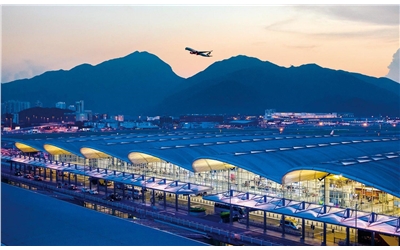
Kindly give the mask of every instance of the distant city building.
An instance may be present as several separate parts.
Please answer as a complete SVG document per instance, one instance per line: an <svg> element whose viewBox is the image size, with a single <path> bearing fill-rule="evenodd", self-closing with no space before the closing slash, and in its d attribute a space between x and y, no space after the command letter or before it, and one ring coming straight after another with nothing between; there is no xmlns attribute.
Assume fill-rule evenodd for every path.
<svg viewBox="0 0 400 250"><path fill-rule="evenodd" d="M76 113L76 121L88 121L88 117L87 113Z"/></svg>
<svg viewBox="0 0 400 250"><path fill-rule="evenodd" d="M124 121L124 115L118 115L114 116L114 118L116 121L120 121L120 122Z"/></svg>
<svg viewBox="0 0 400 250"><path fill-rule="evenodd" d="M181 128L184 129L204 129L213 128L218 127L216 126L220 124L219 123L213 122L185 122L181 124Z"/></svg>
<svg viewBox="0 0 400 250"><path fill-rule="evenodd" d="M75 105L70 105L69 104L68 109L72 111L76 111Z"/></svg>
<svg viewBox="0 0 400 250"><path fill-rule="evenodd" d="M41 101L37 100L35 104L36 107L43 107L43 105Z"/></svg>
<svg viewBox="0 0 400 250"><path fill-rule="evenodd" d="M135 128L137 123L132 121L124 121L120 123L120 127L127 128L125 129L130 129Z"/></svg>
<svg viewBox="0 0 400 250"><path fill-rule="evenodd" d="M93 115L92 110L85 110L84 113L86 113L87 117L88 122L89 121L92 121L93 119Z"/></svg>
<svg viewBox="0 0 400 250"><path fill-rule="evenodd" d="M84 101L82 100L78 101L77 100L75 104L76 112L77 113L83 113L84 111Z"/></svg>
<svg viewBox="0 0 400 250"><path fill-rule="evenodd" d="M264 118L265 120L272 119L273 119L272 116L276 111L275 109L266 109L265 112Z"/></svg>
<svg viewBox="0 0 400 250"><path fill-rule="evenodd" d="M354 117L354 113L338 113L338 117L345 118L350 118Z"/></svg>
<svg viewBox="0 0 400 250"><path fill-rule="evenodd" d="M224 117L221 115L182 115L184 116L180 116L180 121L181 123L190 122L212 122L221 123L224 121Z"/></svg>
<svg viewBox="0 0 400 250"><path fill-rule="evenodd" d="M332 118L336 118L338 117L337 113L318 113L298 112L277 112L273 109L266 109L265 112L264 119L283 119L287 118L296 119L321 119Z"/></svg>
<svg viewBox="0 0 400 250"><path fill-rule="evenodd" d="M160 116L157 116L153 117L147 117L147 121L159 121L160 120Z"/></svg>
<svg viewBox="0 0 400 250"><path fill-rule="evenodd" d="M13 123L18 124L19 124L19 113L15 113L14 115L13 113Z"/></svg>
<svg viewBox="0 0 400 250"><path fill-rule="evenodd" d="M2 104L2 114L7 113L14 114L12 113L17 113L23 110L28 109L31 107L30 102L19 101L11 100L10 100L3 103Z"/></svg>
<svg viewBox="0 0 400 250"><path fill-rule="evenodd" d="M150 122L137 122L136 125L136 129L156 129L160 128L158 126L153 124Z"/></svg>
<svg viewBox="0 0 400 250"><path fill-rule="evenodd" d="M64 102L57 102L55 106L56 108L65 109L66 109L66 103Z"/></svg>
<svg viewBox="0 0 400 250"><path fill-rule="evenodd" d="M53 107L51 108L47 108L35 107L33 108L27 109L20 112L18 116L19 120L19 124L24 126L37 125L48 123L65 123L75 121L75 113L65 112L69 110L64 110Z"/></svg>

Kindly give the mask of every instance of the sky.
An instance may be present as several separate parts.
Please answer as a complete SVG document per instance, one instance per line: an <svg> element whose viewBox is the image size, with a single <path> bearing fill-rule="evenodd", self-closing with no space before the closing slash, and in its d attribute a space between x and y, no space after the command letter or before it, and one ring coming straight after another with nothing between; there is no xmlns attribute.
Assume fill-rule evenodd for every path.
<svg viewBox="0 0 400 250"><path fill-rule="evenodd" d="M377 4L354 5L340 3L336 5L305 3L296 5L280 1L278 5L273 2L241 1L234 1L228 4L216 1L202 1L198 3L184 4L177 2L166 2L150 1L128 4L123 2L103 3L98 5L86 4L81 1L70 1L66 4L51 5L45 1L29 5L19 1L2 2L1 14L2 18L2 38L1 83L9 82L17 79L30 78L48 71L63 69L68 70L85 63L95 65L108 60L126 56L136 51L146 51L155 55L171 66L173 71L181 77L188 78L204 70L213 63L239 55L246 55L284 67L297 66L313 63L325 68L359 73L375 77L389 77L399 83L399 6L390 1ZM189 54L184 47L189 47L199 50L212 50L212 57L202 57Z"/></svg>

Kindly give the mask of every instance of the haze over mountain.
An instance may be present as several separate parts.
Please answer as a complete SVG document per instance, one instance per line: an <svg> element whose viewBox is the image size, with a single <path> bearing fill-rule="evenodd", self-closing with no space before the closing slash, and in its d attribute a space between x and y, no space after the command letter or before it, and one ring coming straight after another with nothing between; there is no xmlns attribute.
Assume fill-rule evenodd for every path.
<svg viewBox="0 0 400 250"><path fill-rule="evenodd" d="M135 52L125 57L110 60L94 66L87 64L80 65L68 71L63 70L47 72L31 79L19 80L2 84L2 101L15 100L34 102L39 99L45 106L55 106L55 103L61 101L72 104L79 100L84 100L86 109L101 113L139 115L176 115L192 113L203 114L241 114L258 115L263 114L265 109L273 108L283 112L351 112L358 116L384 115L399 116L400 110L400 84L387 78L379 78L338 70L325 69L315 64L310 64L289 68L281 67L269 62L242 55L235 56L215 63L203 71L187 79L179 77L172 71L171 67L156 56L147 52Z"/></svg>

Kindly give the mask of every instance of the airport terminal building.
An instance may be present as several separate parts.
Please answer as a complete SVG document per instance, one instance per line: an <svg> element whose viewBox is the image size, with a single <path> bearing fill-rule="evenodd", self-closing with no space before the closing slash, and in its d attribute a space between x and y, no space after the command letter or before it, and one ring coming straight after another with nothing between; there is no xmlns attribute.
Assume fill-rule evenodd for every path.
<svg viewBox="0 0 400 250"><path fill-rule="evenodd" d="M40 170L39 174L45 178L54 178L58 181L76 181L78 176L83 177L84 185L89 187L93 178L119 183L185 197L190 205L190 195L200 195L201 199L211 202L243 207L247 213L263 213L270 212L295 218L304 225L304 219L346 227L349 230L355 228L400 238L400 143L398 135L293 135L275 134L269 131L241 131L232 132L200 132L192 131L156 133L156 132L83 135L64 134L46 138L32 136L28 139L13 139L15 147L22 153L18 155L2 156L2 160L10 160L12 169L16 168L24 170L31 166ZM67 177L58 175L57 172L68 173Z"/></svg>

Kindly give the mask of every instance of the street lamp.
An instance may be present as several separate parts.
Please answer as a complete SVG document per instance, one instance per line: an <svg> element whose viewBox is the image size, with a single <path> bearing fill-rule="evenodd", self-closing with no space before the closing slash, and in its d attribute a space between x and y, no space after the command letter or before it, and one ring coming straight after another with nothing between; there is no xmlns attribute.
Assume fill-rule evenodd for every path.
<svg viewBox="0 0 400 250"><path fill-rule="evenodd" d="M230 201L230 214L229 218L230 225L231 227L233 219L233 215L232 198L231 186L230 181L230 168L228 168L228 193Z"/></svg>
<svg viewBox="0 0 400 250"><path fill-rule="evenodd" d="M86 158L84 158L84 173L83 177L84 181L84 188L86 188Z"/></svg>
<svg viewBox="0 0 400 250"><path fill-rule="evenodd" d="M355 235L354 238L355 236L354 240L354 244L356 244L357 238L357 211L358 203L356 203L355 206L355 231L354 233Z"/></svg>

